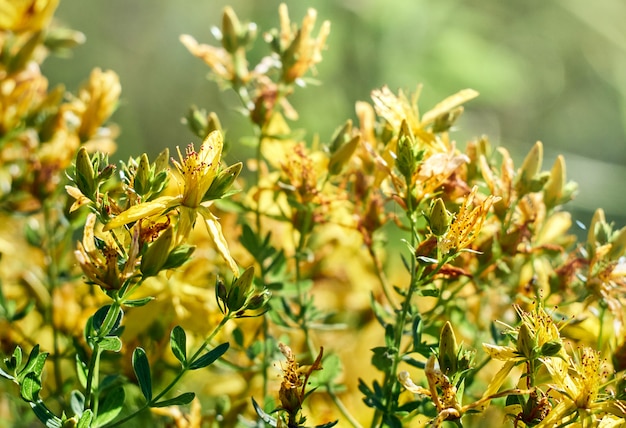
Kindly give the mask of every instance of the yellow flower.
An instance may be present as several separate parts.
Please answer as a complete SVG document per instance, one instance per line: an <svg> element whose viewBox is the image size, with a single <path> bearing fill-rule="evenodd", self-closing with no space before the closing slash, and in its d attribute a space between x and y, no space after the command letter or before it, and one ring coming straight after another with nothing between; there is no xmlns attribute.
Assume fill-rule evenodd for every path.
<svg viewBox="0 0 626 428"><path fill-rule="evenodd" d="M114 111L117 105L121 91L121 86L117 74L111 70L103 71L96 67L91 73L88 82L80 89L77 100L71 104L71 109L80 119L80 126L78 133L82 141L87 141L97 136L103 123L109 118Z"/></svg>
<svg viewBox="0 0 626 428"><path fill-rule="evenodd" d="M567 357L563 349L558 326L554 322L551 317L541 306L530 312L524 311L517 305L515 308L521 320L521 326L517 328L509 327L508 333L517 334L517 342L515 346L502 346L483 343L483 349L493 360L505 361L504 365L493 378L485 392L485 396L494 395L507 379L512 369L521 362L537 358L543 362L557 360Z"/></svg>
<svg viewBox="0 0 626 428"><path fill-rule="evenodd" d="M147 217L160 216L174 209L178 210L177 241L181 242L188 237L195 223L197 216L201 216L210 235L218 251L236 276L239 272L237 264L231 256L219 222L209 209L211 201L203 202L204 197L216 177L223 146L222 134L218 131L214 131L208 135L197 153L192 144L187 148L185 157L179 152L180 162L174 161L176 169L174 176L178 185L178 193L173 196L164 196L131 207L105 225L104 230L110 230Z"/></svg>
<svg viewBox="0 0 626 428"><path fill-rule="evenodd" d="M465 199L462 204L459 211L446 234L441 237L438 242L438 247L443 254L447 254L452 250L458 251L470 245L476 238L493 204L500 199L492 195L488 196L485 200L470 209L476 198L478 188L474 186L470 193Z"/></svg>
<svg viewBox="0 0 626 428"><path fill-rule="evenodd" d="M305 17L302 22L300 29L294 29L290 21L286 4L282 3L279 7L280 23L280 42L281 48L285 50L282 55L283 65L283 80L288 83L291 83L302 77L309 69L313 67L322 60L321 50L324 49L326 40L330 31L330 21L324 21L316 38L312 35L318 13L313 9L308 9Z"/></svg>
<svg viewBox="0 0 626 428"><path fill-rule="evenodd" d="M603 375L599 353L588 347L583 347L574 361L570 358L555 358L545 362L546 367L552 378L553 384L549 385L560 394L561 400L537 427L543 428L551 427L578 418L583 427L588 426L597 426L599 419L596 415L612 414L623 418L626 405L623 401L611 399L600 394Z"/></svg>
<svg viewBox="0 0 626 428"><path fill-rule="evenodd" d="M100 248L96 247L95 235L96 231L96 214L90 213L85 222L83 242L78 242L75 255L78 262L89 282L94 283L106 290L112 290L119 289L127 279L128 279L134 274L137 257L139 253L138 236L133 236L131 244L122 271L120 268L119 261L122 256L121 251L115 242L108 234L104 236L103 243Z"/></svg>
<svg viewBox="0 0 626 428"><path fill-rule="evenodd" d="M235 76L235 72L233 62L228 52L224 49L220 47L215 47L210 45L198 43L192 36L184 34L180 36L181 43L189 50L191 54L201 59L210 67L217 77L221 78L227 81L231 81Z"/></svg>
<svg viewBox="0 0 626 428"><path fill-rule="evenodd" d="M58 5L59 0L0 0L0 30L7 30L15 32L32 31L38 31L44 28L50 21Z"/></svg>

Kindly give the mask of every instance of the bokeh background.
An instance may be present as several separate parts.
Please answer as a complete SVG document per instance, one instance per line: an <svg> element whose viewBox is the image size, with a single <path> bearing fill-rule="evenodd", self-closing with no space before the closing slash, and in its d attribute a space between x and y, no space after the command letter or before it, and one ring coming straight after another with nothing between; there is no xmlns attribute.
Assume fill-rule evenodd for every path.
<svg viewBox="0 0 626 428"><path fill-rule="evenodd" d="M424 84L420 105L425 110L447 96L467 87L478 90L482 96L468 104L454 136L461 148L468 139L486 134L494 144L507 147L518 164L537 139L545 145L544 169L549 169L557 153L565 154L569 178L579 183L579 195L570 206L575 219L588 224L592 212L599 207L605 208L608 218L621 225L626 223L626 29L626 3L621 0L488 1L482 0L312 0L287 1L293 21L300 21L308 7L317 8L319 20L329 19L333 24L324 61L317 67L320 86L304 88L291 99L301 115L295 126L305 128L327 142L335 128L354 115L354 102L369 99L370 90L386 84L392 89L414 90L418 83ZM220 25L222 8L229 3L242 21L256 21L262 31L278 25L278 0L62 0L56 16L63 24L86 34L87 42L68 59L50 58L43 66L52 83L63 83L75 90L94 66L117 71L123 86L122 103L113 120L121 126L119 159L145 152L154 155L165 147L183 146L195 139L180 120L191 104L217 112L232 142L250 133L250 126L234 111L238 105L234 95L222 91L206 77L209 69L181 45L177 37L187 32L203 43L217 43L211 34L211 26ZM260 36L256 43L261 55L268 53ZM244 156L233 148L230 161Z"/></svg>

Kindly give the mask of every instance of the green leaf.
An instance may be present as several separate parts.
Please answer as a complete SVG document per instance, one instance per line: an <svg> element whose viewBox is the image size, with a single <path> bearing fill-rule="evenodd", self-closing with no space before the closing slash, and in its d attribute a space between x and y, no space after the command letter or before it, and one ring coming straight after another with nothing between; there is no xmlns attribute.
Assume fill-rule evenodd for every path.
<svg viewBox="0 0 626 428"><path fill-rule="evenodd" d="M76 427L77 428L89 428L91 427L91 423L93 419L93 414L91 409L87 409L82 415Z"/></svg>
<svg viewBox="0 0 626 428"><path fill-rule="evenodd" d="M266 413L258 404L254 399L255 398L251 398L253 405L255 411L262 421L272 427L277 427L277 420L273 417Z"/></svg>
<svg viewBox="0 0 626 428"><path fill-rule="evenodd" d="M229 343L225 342L217 346L217 347L203 355L203 356L192 362L189 366L190 370L194 370L206 367L210 365L220 357L227 351L229 347Z"/></svg>
<svg viewBox="0 0 626 428"><path fill-rule="evenodd" d="M154 296L150 296L143 298L139 299L129 300L124 302L124 306L129 307L140 307L145 305L151 301L154 300Z"/></svg>
<svg viewBox="0 0 626 428"><path fill-rule="evenodd" d="M115 333L119 328L121 324L123 316L123 312L118 304L113 305L107 305L100 308L93 316L93 327L98 336L102 337L110 335L115 335Z"/></svg>
<svg viewBox="0 0 626 428"><path fill-rule="evenodd" d="M39 397L39 393L41 390L41 378L37 376L31 372L26 375L22 381L20 385L20 393L22 397L25 401L32 402L36 401Z"/></svg>
<svg viewBox="0 0 626 428"><path fill-rule="evenodd" d="M392 366L394 355L398 352L395 349L386 347L376 347L372 349L373 354L371 361L372 365L382 372L386 372Z"/></svg>
<svg viewBox="0 0 626 428"><path fill-rule="evenodd" d="M99 347L103 350L118 352L122 349L122 342L119 337L115 336L110 336L102 338L99 342Z"/></svg>
<svg viewBox="0 0 626 428"><path fill-rule="evenodd" d="M77 378L83 388L86 388L88 372L88 368L86 364L83 362L78 354L76 354L76 366Z"/></svg>
<svg viewBox="0 0 626 428"><path fill-rule="evenodd" d="M337 425L338 421L339 420L334 420L336 421L326 423L321 425L317 425L313 428L329 428L334 426Z"/></svg>
<svg viewBox="0 0 626 428"><path fill-rule="evenodd" d="M70 406L75 415L79 415L79 416L83 413L85 406L85 397L81 392L77 390L73 390L70 395Z"/></svg>
<svg viewBox="0 0 626 428"><path fill-rule="evenodd" d="M48 353L41 353L36 356L31 364L29 356L28 372L22 371L25 375L21 381L20 388L21 396L27 401L32 402L38 400L38 395L41 389L42 380L41 379L43 370ZM30 355L33 355L32 351Z"/></svg>
<svg viewBox="0 0 626 428"><path fill-rule="evenodd" d="M22 381L21 380L25 376L32 371L37 362L39 354L39 346L37 343L32 349L25 365L18 373L18 380Z"/></svg>
<svg viewBox="0 0 626 428"><path fill-rule="evenodd" d="M18 344L14 350L11 360L13 365L12 369L15 369L20 367L22 363L23 357L23 353L21 348Z"/></svg>
<svg viewBox="0 0 626 428"><path fill-rule="evenodd" d="M95 421L95 428L104 426L115 419L121 413L125 399L125 392L122 386L120 386L109 392L101 403L99 409L97 417Z"/></svg>
<svg viewBox="0 0 626 428"><path fill-rule="evenodd" d="M175 326L171 333L170 339L170 343L171 349L175 357L184 365L187 359L186 354L186 334L183 328L179 326Z"/></svg>
<svg viewBox="0 0 626 428"><path fill-rule="evenodd" d="M44 423L46 427L51 428L62 428L62 420L53 414L45 405L40 399L35 402L31 402L29 403L34 413L40 421Z"/></svg>
<svg viewBox="0 0 626 428"><path fill-rule="evenodd" d="M133 369L142 392L147 401L150 402L152 398L152 390L150 369L148 360L145 351L141 348L136 348L133 353L132 362Z"/></svg>
<svg viewBox="0 0 626 428"><path fill-rule="evenodd" d="M185 405L190 403L195 397L195 393L191 392L180 394L180 395L171 399L166 400L156 403L152 404L151 407L164 407L176 405Z"/></svg>

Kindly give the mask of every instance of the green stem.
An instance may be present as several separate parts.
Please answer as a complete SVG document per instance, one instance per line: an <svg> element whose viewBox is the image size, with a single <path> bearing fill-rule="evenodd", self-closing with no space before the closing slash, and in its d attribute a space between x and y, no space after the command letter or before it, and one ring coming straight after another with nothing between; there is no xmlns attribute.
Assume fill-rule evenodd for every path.
<svg viewBox="0 0 626 428"><path fill-rule="evenodd" d="M307 317L307 305L302 285L300 261L306 247L306 243L311 227L311 220L312 214L309 208L307 206L305 213L305 219L301 227L300 233L295 254L295 279L297 291L297 303L300 309L300 326L304 334L307 347L310 357L314 358L316 354L316 350L311 337Z"/></svg>
<svg viewBox="0 0 626 428"><path fill-rule="evenodd" d="M391 367L386 371L383 383L383 397L385 404L385 408L384 412L388 415L392 413L398 384L396 380L396 374L401 358L401 353L400 349L407 317L411 308L411 302L413 294L417 290L419 283L419 279L423 273L424 267L417 268L415 257L412 255L410 266L411 274L410 283L403 302L401 308L400 314L396 317L396 321L394 327L394 345L395 352L392 361ZM412 192L412 186L410 182L407 182L406 198L407 204L407 216L409 221L411 238L411 246L414 248L417 240L417 227L415 219L415 207L413 207ZM372 428L378 424L383 415L379 409L377 409L372 420Z"/></svg>
<svg viewBox="0 0 626 428"><path fill-rule="evenodd" d="M51 299L49 306L46 311L48 318L48 324L52 326L53 334L53 344L54 360L53 358L54 375L57 391L61 391L63 381L62 376L60 362L60 349L59 340L60 342L59 332L54 323L54 290L58 287L59 283L58 261L56 255L55 225L53 223L52 206L51 208L50 203L47 199L43 205L44 221L44 225L46 236L46 271Z"/></svg>
<svg viewBox="0 0 626 428"><path fill-rule="evenodd" d="M95 343L93 351L90 359L87 376L87 383L85 391L88 398L89 399L85 401L84 410L90 409L94 410L94 405L97 401L98 395L96 391L94 391L94 385L97 386L99 381L99 368L100 358L102 351L100 348L99 343Z"/></svg>
<svg viewBox="0 0 626 428"><path fill-rule="evenodd" d="M341 400L332 389L330 383L327 387L327 392L333 402L345 419L350 423L353 428L363 428L357 420L356 420L345 406Z"/></svg>
<svg viewBox="0 0 626 428"><path fill-rule="evenodd" d="M380 261L372 245L367 245L367 248L371 258L372 258L374 269L377 277L382 287L383 292L388 302L391 306L394 311L399 305L391 291L391 288L386 277Z"/></svg>
<svg viewBox="0 0 626 428"><path fill-rule="evenodd" d="M132 419L155 403L157 402L175 386L189 369L190 367L210 343L217 334L233 316L234 314L228 312L196 351L172 380L161 392L132 413L117 421L106 425L105 427L109 428L122 425L124 423Z"/></svg>

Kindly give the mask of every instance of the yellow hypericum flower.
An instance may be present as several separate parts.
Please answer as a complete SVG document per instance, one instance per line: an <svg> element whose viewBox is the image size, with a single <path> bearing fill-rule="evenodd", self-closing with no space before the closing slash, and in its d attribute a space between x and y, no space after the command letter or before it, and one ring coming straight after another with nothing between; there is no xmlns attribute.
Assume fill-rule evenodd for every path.
<svg viewBox="0 0 626 428"><path fill-rule="evenodd" d="M509 374L514 367L522 362L537 359L544 362L566 357L558 327L550 315L541 306L530 312L523 311L520 307L516 306L515 308L521 320L520 328L509 327L507 333L516 334L517 338L515 346L505 346L483 343L483 348L490 358L506 362L493 378L485 392L485 396L494 395L507 379Z"/></svg>
<svg viewBox="0 0 626 428"><path fill-rule="evenodd" d="M194 225L198 214L202 217L209 233L219 252L236 276L239 271L236 263L231 256L219 222L209 209L210 201L203 202L204 197L216 177L223 147L222 135L218 130L208 134L197 153L192 145L188 146L184 158L179 149L180 161L174 161L175 168L174 177L178 185L178 193L173 196L164 196L131 207L105 225L104 230L110 230L147 217L160 216L174 209L178 210L177 241L180 242L188 237Z"/></svg>
<svg viewBox="0 0 626 428"><path fill-rule="evenodd" d="M556 358L546 361L545 365L552 378L551 389L560 392L562 399L537 427L551 427L579 418L581 426L597 426L599 419L597 415L613 414L621 417L626 407L622 401L613 399L608 396L603 397L600 393L603 375L599 353L589 347L585 347L580 350L577 358L573 361L569 358Z"/></svg>
<svg viewBox="0 0 626 428"><path fill-rule="evenodd" d="M87 218L85 224L83 241L78 243L75 255L78 262L89 282L96 284L106 290L115 290L120 288L126 280L130 278L134 272L136 260L139 253L138 236L134 235L127 255L123 256L118 246L108 234L104 236L103 243L99 249L96 245L96 214L90 213ZM119 260L122 258L126 259L122 269L120 270Z"/></svg>
<svg viewBox="0 0 626 428"><path fill-rule="evenodd" d="M439 249L444 255L453 250L458 251L468 246L477 236L481 229L485 219L493 204L500 199L492 195L488 196L485 200L477 204L471 210L471 206L475 201L478 188L474 186L470 193L463 202L458 212L447 233L440 238L438 242Z"/></svg>
<svg viewBox="0 0 626 428"><path fill-rule="evenodd" d="M7 30L15 32L32 31L38 31L47 26L53 15L58 5L59 0L0 0L0 30Z"/></svg>

